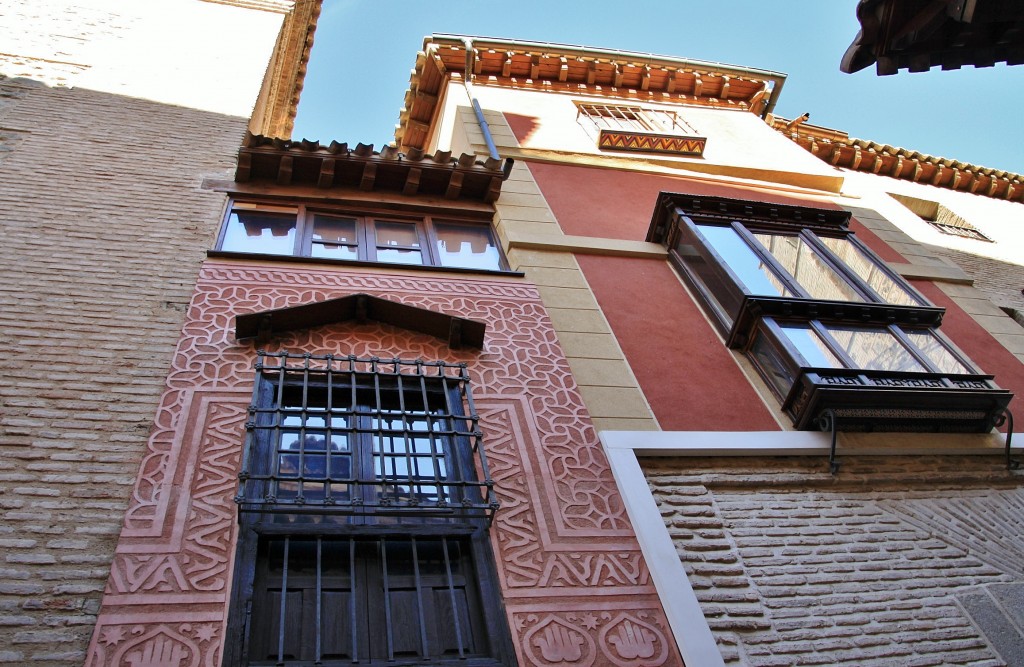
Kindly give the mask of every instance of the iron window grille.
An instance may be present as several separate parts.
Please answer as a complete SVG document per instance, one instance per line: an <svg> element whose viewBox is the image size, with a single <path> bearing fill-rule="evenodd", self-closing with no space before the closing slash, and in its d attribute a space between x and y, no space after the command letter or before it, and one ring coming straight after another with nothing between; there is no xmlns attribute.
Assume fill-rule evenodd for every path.
<svg viewBox="0 0 1024 667"><path fill-rule="evenodd" d="M269 514L335 516L433 515L443 517L490 519L498 506L486 460L465 364L259 351L237 500L242 511Z"/></svg>
<svg viewBox="0 0 1024 667"><path fill-rule="evenodd" d="M947 224L939 221L925 220L928 224L943 234L992 243L993 241L972 225L968 223L958 224Z"/></svg>
<svg viewBox="0 0 1024 667"><path fill-rule="evenodd" d="M675 111L628 105L598 104L577 102L577 122L585 121L582 125L589 130L597 130L597 148L611 150L662 153L697 156L702 155L707 139L703 137Z"/></svg>
<svg viewBox="0 0 1024 667"><path fill-rule="evenodd" d="M248 619L247 665L347 665L362 664L499 665L492 655L473 549L468 537L399 535L377 536L335 536L287 535L263 537L259 544L252 602Z"/></svg>
<svg viewBox="0 0 1024 667"><path fill-rule="evenodd" d="M849 213L803 207L764 204L720 198L664 194L647 239L667 245L671 258L730 347L744 352L799 428L815 428L826 422L830 428L852 429L986 431L999 424L1012 394L1000 389L938 331L944 311L930 303L853 236L848 227Z"/></svg>
<svg viewBox="0 0 1024 667"><path fill-rule="evenodd" d="M216 250L222 252L299 257L332 261L369 262L464 269L506 271L508 267L488 222L429 216L408 217L399 215L352 214L346 211L302 205L283 205L264 202L233 201L223 225Z"/></svg>

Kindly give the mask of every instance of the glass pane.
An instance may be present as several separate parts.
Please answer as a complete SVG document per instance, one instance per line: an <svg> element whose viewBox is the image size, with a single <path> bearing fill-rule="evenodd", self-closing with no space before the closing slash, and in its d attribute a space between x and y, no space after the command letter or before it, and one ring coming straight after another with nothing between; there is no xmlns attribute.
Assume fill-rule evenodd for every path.
<svg viewBox="0 0 1024 667"><path fill-rule="evenodd" d="M435 228L438 240L438 255L441 266L500 270L500 255L488 226L476 226L447 223L436 223Z"/></svg>
<svg viewBox="0 0 1024 667"><path fill-rule="evenodd" d="M852 242L843 238L819 237L824 244L847 266L882 298L884 302L899 305L919 305L917 300L912 297L910 293L889 276L879 265Z"/></svg>
<svg viewBox="0 0 1024 667"><path fill-rule="evenodd" d="M418 231L416 223L384 222L375 222L376 244L379 248L390 247L420 248Z"/></svg>
<svg viewBox="0 0 1024 667"><path fill-rule="evenodd" d="M760 369L780 399L784 399L788 394L795 378L795 371L794 364L800 364L789 352L781 352L776 342L769 337L762 329L758 328L753 342L750 347L749 352L754 362Z"/></svg>
<svg viewBox="0 0 1024 667"><path fill-rule="evenodd" d="M356 220L348 218L342 218L320 215L314 215L313 240L327 243L353 245L357 243L356 234Z"/></svg>
<svg viewBox="0 0 1024 667"><path fill-rule="evenodd" d="M406 264L415 264L420 265L424 264L421 251L417 250L377 248L377 261Z"/></svg>
<svg viewBox="0 0 1024 667"><path fill-rule="evenodd" d="M798 236L758 233L755 237L796 280L812 298L824 300L851 301L863 302L865 299L837 272L825 263L823 259Z"/></svg>
<svg viewBox="0 0 1024 667"><path fill-rule="evenodd" d="M905 332L914 345L942 372L947 373L970 373L971 371L963 364L944 346L933 333L925 331Z"/></svg>
<svg viewBox="0 0 1024 667"><path fill-rule="evenodd" d="M809 324L782 324L781 328L789 340L803 357L807 366L814 367L840 368L844 365L829 349L825 343Z"/></svg>
<svg viewBox="0 0 1024 667"><path fill-rule="evenodd" d="M698 229L714 250L718 253L740 280L748 293L755 295L780 296L792 296L792 292L788 290L769 268L732 228L706 225L697 225Z"/></svg>
<svg viewBox="0 0 1024 667"><path fill-rule="evenodd" d="M359 259L356 222L354 219L317 215L314 218L314 225L310 253L312 257L323 258L355 260Z"/></svg>
<svg viewBox="0 0 1024 667"><path fill-rule="evenodd" d="M318 258L353 260L359 259L357 246L350 246L318 243L314 241L311 245L310 252L311 257Z"/></svg>
<svg viewBox="0 0 1024 667"><path fill-rule="evenodd" d="M296 233L296 215L235 211L231 211L221 249L227 251L289 255L293 253Z"/></svg>
<svg viewBox="0 0 1024 667"><path fill-rule="evenodd" d="M829 327L829 332L839 345L852 359L856 368L910 372L924 372L928 370L886 329L837 328Z"/></svg>

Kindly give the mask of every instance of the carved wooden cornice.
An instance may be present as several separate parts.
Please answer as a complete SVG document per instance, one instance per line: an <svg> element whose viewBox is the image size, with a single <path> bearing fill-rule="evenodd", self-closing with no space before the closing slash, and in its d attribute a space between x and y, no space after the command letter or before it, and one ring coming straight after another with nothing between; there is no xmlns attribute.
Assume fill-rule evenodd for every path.
<svg viewBox="0 0 1024 667"><path fill-rule="evenodd" d="M901 179L1008 201L1024 202L1024 176L1012 172L984 167L884 144L849 137L847 133L827 128L803 124L770 115L766 121L774 128L817 157L834 166Z"/></svg>
<svg viewBox="0 0 1024 667"><path fill-rule="evenodd" d="M255 134L287 138L291 135L321 6L322 0L295 0L293 10L287 14L276 44L249 129Z"/></svg>
<svg viewBox="0 0 1024 667"><path fill-rule="evenodd" d="M425 39L423 49L418 55L396 133L396 140L403 149L425 145L443 84L450 78L462 77L480 85L495 85L531 90L561 91L635 101L673 101L714 107L745 110L760 114L771 111L786 78L785 74L717 63L637 53L525 41L443 35L434 35Z"/></svg>

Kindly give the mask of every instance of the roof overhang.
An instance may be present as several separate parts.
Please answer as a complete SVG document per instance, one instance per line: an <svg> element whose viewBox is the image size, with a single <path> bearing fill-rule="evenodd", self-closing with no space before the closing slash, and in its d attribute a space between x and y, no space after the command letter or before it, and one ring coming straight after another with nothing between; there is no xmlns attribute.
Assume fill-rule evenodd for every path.
<svg viewBox="0 0 1024 667"><path fill-rule="evenodd" d="M396 133L396 140L402 148L423 148L427 141L442 89L448 79L458 77L478 84L512 87L531 90L562 91L641 102L645 100L678 102L744 110L763 115L773 109L786 78L782 73L711 62L632 52L538 42L455 35L436 34L425 39L423 49L418 55Z"/></svg>
<svg viewBox="0 0 1024 667"><path fill-rule="evenodd" d="M985 167L866 140L852 138L845 132L772 116L767 119L769 124L815 156L836 167L885 176L1008 201L1024 202L1024 175Z"/></svg>
<svg viewBox="0 0 1024 667"><path fill-rule="evenodd" d="M324 189L339 187L357 188L364 191L395 191L407 195L431 195L453 200L474 200L490 203L496 200L511 167L511 160L502 161L494 158L479 162L472 153L454 157L450 151L439 151L430 156L415 147L403 153L390 145L377 152L372 145L362 144L352 147L345 143L334 142L326 146L314 141L294 141L257 135L247 135L239 151L235 179L239 183L272 183L279 186L312 185Z"/></svg>
<svg viewBox="0 0 1024 667"><path fill-rule="evenodd" d="M862 28L843 56L840 67L842 72L853 73L874 64L879 75L896 74L901 68L920 73L938 65L946 70L959 68L965 65L985 67L1001 62L1013 65L1024 63L1024 4L1017 0L860 0L855 11Z"/></svg>

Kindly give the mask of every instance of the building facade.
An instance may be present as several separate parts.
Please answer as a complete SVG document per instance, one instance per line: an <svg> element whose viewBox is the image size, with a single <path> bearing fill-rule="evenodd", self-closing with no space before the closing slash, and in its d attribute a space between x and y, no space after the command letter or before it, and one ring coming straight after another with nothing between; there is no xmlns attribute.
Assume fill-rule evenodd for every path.
<svg viewBox="0 0 1024 667"><path fill-rule="evenodd" d="M11 663L112 665L429 664L610 666L843 664L1014 664L1023 657L1024 535L1014 519L1024 497L1006 435L1024 383L1024 330L1016 320L1023 185L1020 177L852 140L840 133L770 116L786 76L753 68L528 42L434 35L418 55L393 148L286 139L316 16L316 3L181 2L199 25L252 20L246 46L220 41L233 58L266 63L217 104L128 96L125 72L107 73L108 86L60 88L9 77L2 162L9 213L7 334L16 337L16 379L4 389L4 630L0 658ZM141 10L99 20L127 49L155 19ZM154 153L110 146L110 127ZM78 239L69 245L42 241L38 219L58 238ZM43 109L72 125L54 134Z"/></svg>

